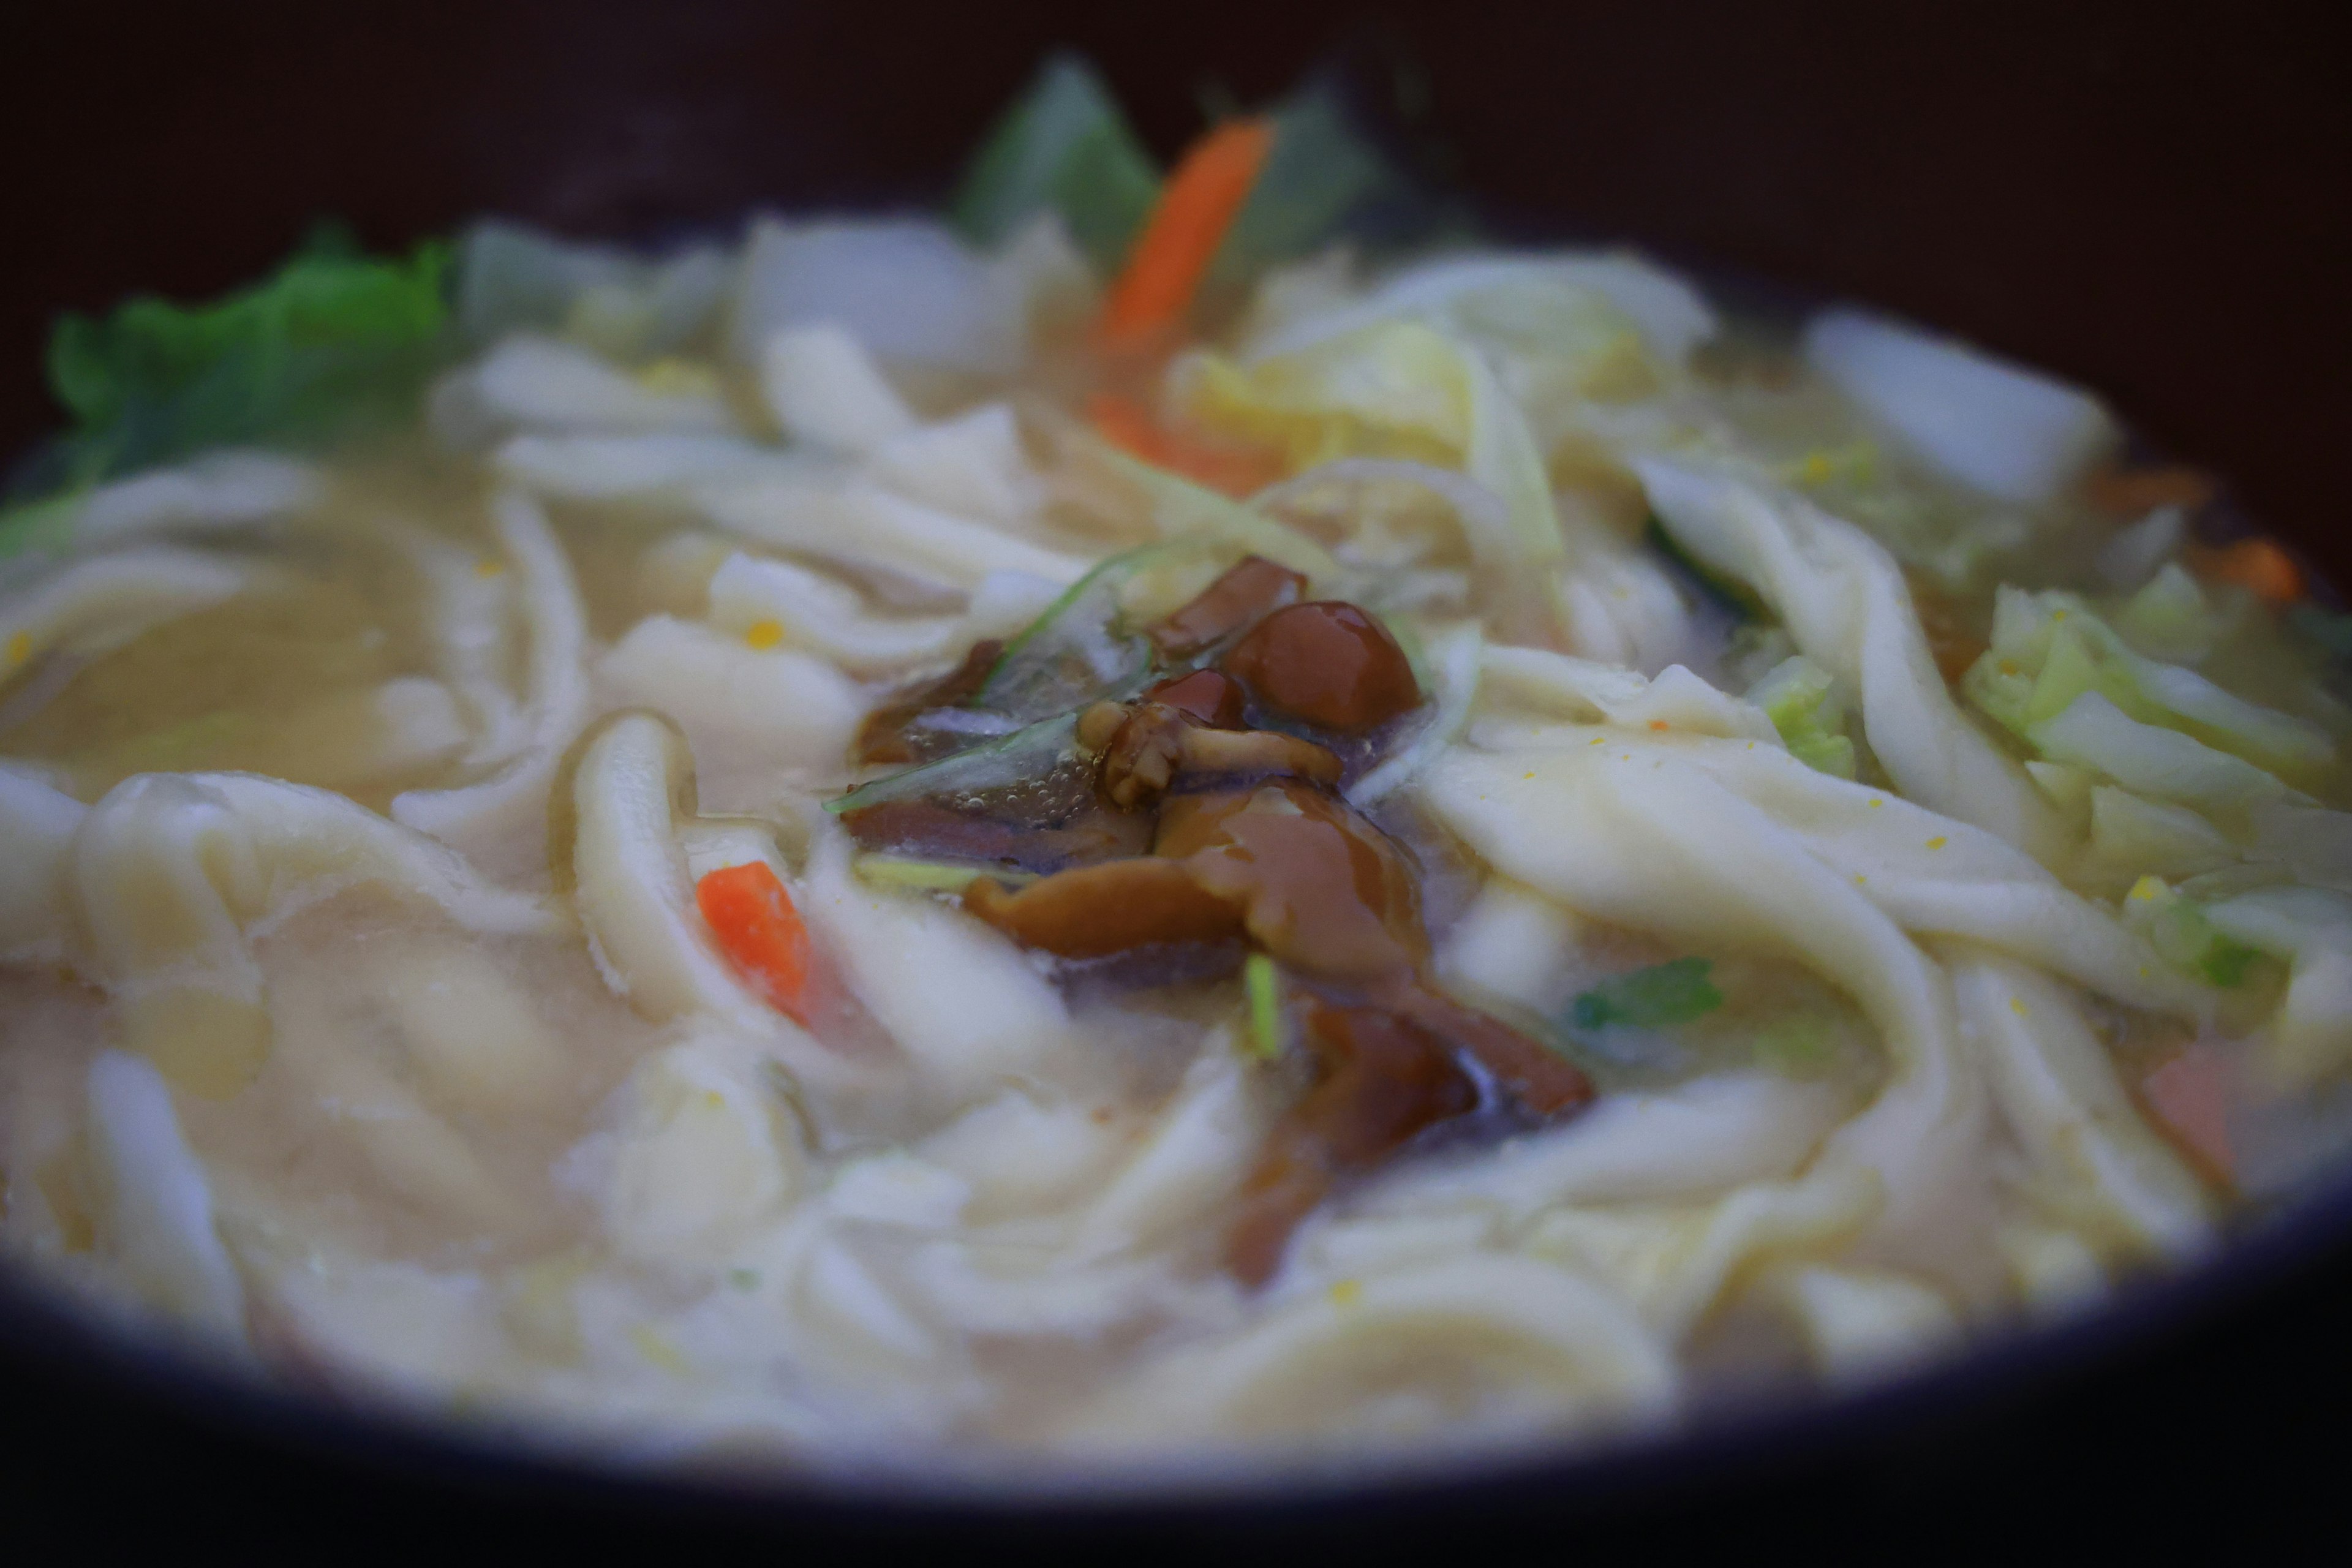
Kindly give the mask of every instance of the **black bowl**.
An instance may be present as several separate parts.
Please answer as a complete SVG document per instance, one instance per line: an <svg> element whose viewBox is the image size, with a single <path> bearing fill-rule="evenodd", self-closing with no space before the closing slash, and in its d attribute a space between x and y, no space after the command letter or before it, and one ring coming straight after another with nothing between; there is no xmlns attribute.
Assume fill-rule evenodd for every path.
<svg viewBox="0 0 2352 1568"><path fill-rule="evenodd" d="M2100 388L2159 445L2231 476L2244 505L2347 582L2342 440L2351 426L2352 73L2309 8L1978 5L1949 15L1881 5L1255 5L1208 0L1146 17L1097 5L472 4L249 4L49 7L0 23L0 151L15 226L0 261L0 452L24 448L52 421L37 373L49 316L142 289L200 297L260 272L322 214L387 247L495 211L579 234L636 237L725 221L749 207L919 202L942 193L982 126L1052 45L1093 53L1163 152L1194 125L1203 85L1264 97L1333 50L1376 64L1409 61L1461 186L1528 226L1639 241L1675 259L1892 307ZM2352 1391L2352 1175L2276 1214L2197 1270L2129 1291L2102 1314L2004 1339L1867 1395L1760 1414L1642 1447L1296 1486L1135 1494L688 1484L567 1466L226 1380L160 1346L126 1342L0 1274L0 1493L15 1539L51 1528L436 1547L497 1536L538 1546L779 1533L867 1546L954 1532L1181 1547L1483 1549L1508 1533L1552 1556L1609 1545L1734 1544L1784 1531L1895 1552L1970 1542L2029 1550L2065 1531L2110 1548L2227 1530L2240 1546L2322 1511L2347 1447L2336 1420Z"/></svg>

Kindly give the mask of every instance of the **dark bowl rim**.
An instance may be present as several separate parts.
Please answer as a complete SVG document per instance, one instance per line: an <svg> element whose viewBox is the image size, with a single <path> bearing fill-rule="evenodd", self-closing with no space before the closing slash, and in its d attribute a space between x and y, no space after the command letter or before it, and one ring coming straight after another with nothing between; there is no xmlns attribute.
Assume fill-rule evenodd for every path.
<svg viewBox="0 0 2352 1568"><path fill-rule="evenodd" d="M165 1407L203 1429L325 1459L347 1472L522 1506L778 1526L883 1517L899 1528L1016 1526L1043 1520L1118 1526L1175 1519L1234 1521L1430 1515L1538 1497L1549 1511L1609 1513L1861 1454L1870 1443L1945 1430L2120 1363L2167 1338L2212 1331L2226 1317L2352 1251L2352 1171L2336 1170L2188 1263L2125 1283L2109 1297L2048 1321L2024 1321L1874 1384L1759 1402L1705 1420L1599 1441L1571 1437L1508 1447L1268 1464L1261 1452L1213 1468L1062 1468L1052 1459L982 1471L767 1467L724 1472L664 1468L585 1448L566 1452L385 1405L344 1402L254 1376L169 1334L76 1306L66 1291L35 1279L20 1259L0 1258L0 1364Z"/></svg>

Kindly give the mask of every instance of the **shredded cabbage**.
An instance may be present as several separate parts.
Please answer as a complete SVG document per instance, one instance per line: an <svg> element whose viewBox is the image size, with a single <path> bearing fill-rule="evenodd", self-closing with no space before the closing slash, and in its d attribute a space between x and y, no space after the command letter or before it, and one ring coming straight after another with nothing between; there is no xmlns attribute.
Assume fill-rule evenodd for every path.
<svg viewBox="0 0 2352 1568"><path fill-rule="evenodd" d="M1809 362L1852 400L1937 468L1980 491L2020 505L2049 501L2115 443L2118 432L2102 404L2078 389L1949 340L1873 313L1843 308L1822 311L1806 327L1803 350Z"/></svg>
<svg viewBox="0 0 2352 1568"><path fill-rule="evenodd" d="M560 335L613 359L633 363L677 352L713 321L733 277L727 252L714 245L690 246L659 260L649 260L616 247L565 241L515 223L493 219L476 225L458 243L455 288L457 324L471 343L485 347L515 331Z"/></svg>
<svg viewBox="0 0 2352 1568"><path fill-rule="evenodd" d="M100 320L69 312L58 319L48 347L50 389L75 423L12 488L20 495L78 491L106 479L222 447L324 443L363 425L411 416L416 390L445 351L446 246L427 243L402 260L365 257L341 228L326 225L269 279L206 304L184 307L151 296L131 299ZM53 495L0 512L0 557L33 542L54 543L69 525L71 508Z"/></svg>
<svg viewBox="0 0 2352 1568"><path fill-rule="evenodd" d="M2140 656L2079 596L2058 592L2032 593L2004 586L1998 595L1991 645L1963 679L1964 691L1979 708L2054 759L2103 767L2102 748L2119 748L2116 766L2105 769L2121 783L2149 777L2159 758L2173 771L2190 767L2200 783L2190 786L2184 773L2161 792L2165 798L2203 798L2263 791L2245 775L2249 770L2305 784L2334 768L2335 744L2317 724L2239 699L2189 668ZM2197 742L2197 751L2135 733L2153 726ZM2209 750L2252 764L2245 772L2204 761L2199 754ZM2063 734L2063 755L2047 743L2053 734Z"/></svg>
<svg viewBox="0 0 2352 1568"><path fill-rule="evenodd" d="M1833 676L1801 654L1786 659L1761 678L1747 693L1747 699L1763 710L1792 755L1819 771L1850 781L1856 776L1856 751L1845 730L1845 705L1835 699Z"/></svg>
<svg viewBox="0 0 2352 1568"><path fill-rule="evenodd" d="M2256 948L2225 934L2214 923L2201 902L2186 897L2158 876L2148 875L2136 882L2122 903L2125 924L2143 936L2165 961L2182 973L2219 988L2232 988L2244 984L2254 961L2262 955Z"/></svg>

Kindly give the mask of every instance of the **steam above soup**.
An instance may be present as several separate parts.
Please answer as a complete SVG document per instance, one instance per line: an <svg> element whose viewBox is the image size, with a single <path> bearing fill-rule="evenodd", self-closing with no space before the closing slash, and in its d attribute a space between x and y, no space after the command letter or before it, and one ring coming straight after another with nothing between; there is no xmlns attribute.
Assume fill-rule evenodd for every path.
<svg viewBox="0 0 2352 1568"><path fill-rule="evenodd" d="M1862 1382L2195 1258L2343 1148L2336 1085L2352 1057L2352 816L2344 816L2344 626L2280 546L2245 534L2200 475L2138 461L2095 397L1912 327L1843 308L1791 323L1726 316L1689 280L1622 253L1367 248L1407 192L1319 92L1215 130L1162 180L1084 68L1059 63L996 133L953 218L758 218L734 241L647 257L490 225L395 264L326 241L247 294L193 310L149 301L59 329L59 393L76 419L0 521L0 1226L23 1268L273 1373L656 1457L752 1451L798 1465L1023 1454L1080 1459L1593 1436L1696 1419L1725 1400Z"/></svg>

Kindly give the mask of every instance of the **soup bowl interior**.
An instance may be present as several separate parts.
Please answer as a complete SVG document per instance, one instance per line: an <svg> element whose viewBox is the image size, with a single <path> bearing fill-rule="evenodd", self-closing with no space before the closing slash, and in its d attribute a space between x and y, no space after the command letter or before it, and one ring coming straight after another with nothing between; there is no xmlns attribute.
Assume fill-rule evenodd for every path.
<svg viewBox="0 0 2352 1568"><path fill-rule="evenodd" d="M345 217L370 244L394 246L495 211L582 237L655 237L727 223L749 209L920 204L943 193L983 124L1053 45L1093 54L1162 153L1196 124L1202 92L1264 97L1321 58L1371 75L1426 128L1431 161L1511 232L1631 241L1710 274L1885 305L2098 388L2158 447L2230 476L2240 503L2341 582L2352 574L2340 514L2342 431L2352 427L2352 314L2341 306L2352 250L2342 199L2352 114L2343 68L2282 18L1991 6L1935 17L1881 7L1430 8L1204 3L1150 19L1097 6L972 7L497 5L433 9L266 3L133 14L58 7L11 25L0 118L20 232L0 261L0 444L21 450L53 420L37 374L48 321L141 289L198 297L258 273L321 215ZM1866 1396L1741 1417L1698 1435L1580 1458L1538 1454L1363 1480L1340 1471L1267 1488L1234 1474L1088 1493L1043 1481L994 1491L623 1479L244 1386L63 1315L17 1281L0 1279L18 1487L46 1507L85 1496L93 1473L136 1481L190 1519L251 1528L256 1508L398 1511L403 1531L559 1510L648 1525L873 1531L971 1528L1187 1531L1261 1541L1296 1530L1458 1541L1463 1530L1557 1519L1724 1528L1964 1505L1987 1490L2062 1505L2123 1485L2209 1492L2217 1463L2245 1486L2291 1494L2328 1372L2311 1370L2351 1289L2352 1192L2320 1192L2201 1268L2063 1328L2011 1338ZM2196 1440L2223 1426L2240 1435L2229 1458Z"/></svg>

